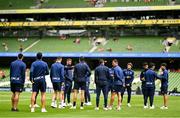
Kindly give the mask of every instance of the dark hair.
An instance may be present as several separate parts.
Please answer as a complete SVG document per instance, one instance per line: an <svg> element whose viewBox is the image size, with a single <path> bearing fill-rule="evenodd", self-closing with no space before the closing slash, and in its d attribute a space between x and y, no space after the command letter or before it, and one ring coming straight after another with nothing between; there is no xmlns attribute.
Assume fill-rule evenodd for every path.
<svg viewBox="0 0 180 118"><path fill-rule="evenodd" d="M37 59L42 59L42 53L40 52L38 52L36 56Z"/></svg>
<svg viewBox="0 0 180 118"><path fill-rule="evenodd" d="M149 66L149 68L151 68L156 65L154 63L150 63Z"/></svg>
<svg viewBox="0 0 180 118"><path fill-rule="evenodd" d="M166 68L167 64L166 63L162 63L161 66L165 66Z"/></svg>
<svg viewBox="0 0 180 118"><path fill-rule="evenodd" d="M57 57L57 60L61 60L63 58L61 57Z"/></svg>
<svg viewBox="0 0 180 118"><path fill-rule="evenodd" d="M145 62L141 65L145 66L148 65L148 64L149 63Z"/></svg>
<svg viewBox="0 0 180 118"><path fill-rule="evenodd" d="M118 64L118 60L117 59L113 59L113 63L114 62Z"/></svg>
<svg viewBox="0 0 180 118"><path fill-rule="evenodd" d="M79 61L83 62L84 60L85 62L85 59L82 55L79 59Z"/></svg>
<svg viewBox="0 0 180 118"><path fill-rule="evenodd" d="M105 62L104 59L100 59L99 62L101 64Z"/></svg>
<svg viewBox="0 0 180 118"><path fill-rule="evenodd" d="M23 54L21 53L18 54L18 59L22 59L23 58Z"/></svg>

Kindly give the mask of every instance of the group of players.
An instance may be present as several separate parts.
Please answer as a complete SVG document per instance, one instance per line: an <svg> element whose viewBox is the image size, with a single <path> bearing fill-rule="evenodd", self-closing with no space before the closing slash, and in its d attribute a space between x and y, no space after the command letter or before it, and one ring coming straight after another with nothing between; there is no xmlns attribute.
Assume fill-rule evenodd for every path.
<svg viewBox="0 0 180 118"><path fill-rule="evenodd" d="M47 63L42 60L43 57L40 51L36 56L37 60L31 64L30 73L30 80L32 84L31 108L31 112L35 112L37 94L41 91L41 108L42 106L41 112L47 112L45 107L46 99L46 85L45 76L49 74L50 76L54 91L51 106L56 109L57 105L57 101L59 100L59 108L64 108L66 105L71 106L70 109L76 109L76 105L77 97L78 93L80 93L80 99L81 103L80 105L80 109L84 109L84 105L85 97L89 97L89 89L91 71L88 65L85 61L84 57L79 57L79 63L74 66L72 64L72 59L67 59L65 67L61 62L62 60L61 56L57 58L55 63L51 65L50 74L49 70ZM105 62L103 59L99 59L99 66L95 68L94 79L96 86L96 105L95 110L99 110L99 106L101 90L103 93L104 99L104 103L103 110L112 110L114 104L115 96L117 96L118 100L117 106L116 110L121 110L123 95L125 90L127 89L128 96L127 105L129 107L131 107L130 100L131 102L131 89L132 83L134 79L134 71L132 70L133 64L128 62L127 69L122 70L118 63L117 59L112 60L112 68L105 67ZM166 68L166 64L162 63L160 67L161 71L159 75L154 71L155 67L155 63L144 63L143 66L144 70L140 73L140 79L142 82L142 90L144 101L144 109L148 109L148 97L150 102L150 110L155 108L153 103L154 99L155 87L155 80L160 78L161 82L161 92L163 96L164 100L164 104L160 109L168 109L167 104L168 96L167 98L168 84L168 72ZM18 106L19 96L23 89L25 81L25 77L26 65L23 61L23 54L20 53L15 61L12 62L10 68L10 79L12 95L12 111L19 111L17 107ZM73 96L72 100L73 104L71 104L71 92L73 83L74 83L73 92ZM108 95L111 92L110 102L108 106ZM67 104L64 104L67 96ZM86 102L87 105L87 99ZM88 104L91 105L91 103Z"/></svg>

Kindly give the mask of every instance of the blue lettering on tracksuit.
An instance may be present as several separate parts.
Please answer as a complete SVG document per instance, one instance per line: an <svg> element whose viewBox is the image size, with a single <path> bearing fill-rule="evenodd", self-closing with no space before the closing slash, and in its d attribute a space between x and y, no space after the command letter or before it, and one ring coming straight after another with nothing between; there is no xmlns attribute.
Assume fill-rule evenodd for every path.
<svg viewBox="0 0 180 118"><path fill-rule="evenodd" d="M45 75L48 75L49 73L49 71L47 63L41 60L36 60L36 61L32 63L30 71L30 80L36 83L37 82L45 82Z"/></svg>
<svg viewBox="0 0 180 118"><path fill-rule="evenodd" d="M134 71L129 69L124 69L123 71L125 79L125 83L127 86L127 84L131 85L134 79Z"/></svg>
<svg viewBox="0 0 180 118"><path fill-rule="evenodd" d="M26 64L21 60L16 60L12 62L10 66L10 82L16 84L22 84L22 86L25 82L25 78Z"/></svg>
<svg viewBox="0 0 180 118"><path fill-rule="evenodd" d="M85 62L81 62L77 64L76 64L74 68L74 81L77 82L86 82L87 76L88 78L91 74L91 72L89 67Z"/></svg>
<svg viewBox="0 0 180 118"><path fill-rule="evenodd" d="M126 89L127 89L128 97L127 102L130 103L131 99L131 90L132 92L131 86L134 79L134 71L130 69L124 69L123 72L125 79L125 87L123 88L123 92L121 94L123 100L123 96Z"/></svg>
<svg viewBox="0 0 180 118"><path fill-rule="evenodd" d="M60 82L58 83L63 82L64 82L64 65L60 64L62 63L56 62L53 64L52 63L50 74L50 76L52 83Z"/></svg>

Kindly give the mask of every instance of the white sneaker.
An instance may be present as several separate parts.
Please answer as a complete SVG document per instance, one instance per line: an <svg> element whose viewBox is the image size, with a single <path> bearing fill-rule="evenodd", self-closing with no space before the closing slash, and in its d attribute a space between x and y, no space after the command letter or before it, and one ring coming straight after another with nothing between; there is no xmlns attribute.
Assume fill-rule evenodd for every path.
<svg viewBox="0 0 180 118"><path fill-rule="evenodd" d="M126 105L129 107L131 107L131 104L129 103Z"/></svg>
<svg viewBox="0 0 180 118"><path fill-rule="evenodd" d="M88 106L91 106L92 104L93 103L89 102L85 104Z"/></svg>
<svg viewBox="0 0 180 118"><path fill-rule="evenodd" d="M71 109L76 109L76 106L72 106L72 107L69 108Z"/></svg>
<svg viewBox="0 0 180 118"><path fill-rule="evenodd" d="M168 109L168 107L163 106L159 108L163 110L165 109Z"/></svg>
<svg viewBox="0 0 180 118"><path fill-rule="evenodd" d="M80 110L83 110L84 108L85 107L80 107Z"/></svg>
<svg viewBox="0 0 180 118"><path fill-rule="evenodd" d="M121 107L119 107L118 106L117 111L120 111L121 109Z"/></svg>
<svg viewBox="0 0 180 118"><path fill-rule="evenodd" d="M47 111L44 107L43 109L42 107L41 112L47 112Z"/></svg>
<svg viewBox="0 0 180 118"><path fill-rule="evenodd" d="M57 104L53 102L51 103L51 107L56 108L57 108Z"/></svg>
<svg viewBox="0 0 180 118"><path fill-rule="evenodd" d="M72 106L72 103L68 103L67 105L68 107Z"/></svg>
<svg viewBox="0 0 180 118"><path fill-rule="evenodd" d="M107 111L109 109L106 107L104 107L103 110Z"/></svg>
<svg viewBox="0 0 180 118"><path fill-rule="evenodd" d="M112 106L110 106L109 105L108 110L112 110Z"/></svg>
<svg viewBox="0 0 180 118"><path fill-rule="evenodd" d="M149 110L150 109L155 109L154 105L150 106Z"/></svg>
<svg viewBox="0 0 180 118"><path fill-rule="evenodd" d="M67 106L66 103L63 103L62 106L65 107Z"/></svg>
<svg viewBox="0 0 180 118"><path fill-rule="evenodd" d="M144 106L144 109L148 109L148 106Z"/></svg>
<svg viewBox="0 0 180 118"><path fill-rule="evenodd" d="M63 109L66 108L61 105L59 105L58 107L59 109Z"/></svg>
<svg viewBox="0 0 180 118"><path fill-rule="evenodd" d="M34 105L35 108L39 108L40 106L37 104Z"/></svg>
<svg viewBox="0 0 180 118"><path fill-rule="evenodd" d="M99 110L99 107L96 107L95 110Z"/></svg>
<svg viewBox="0 0 180 118"><path fill-rule="evenodd" d="M31 108L31 112L35 112L35 108Z"/></svg>

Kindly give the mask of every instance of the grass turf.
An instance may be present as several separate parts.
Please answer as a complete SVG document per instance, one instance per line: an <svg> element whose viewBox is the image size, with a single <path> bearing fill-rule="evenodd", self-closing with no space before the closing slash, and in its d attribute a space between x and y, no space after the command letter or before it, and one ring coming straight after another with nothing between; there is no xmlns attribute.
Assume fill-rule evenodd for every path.
<svg viewBox="0 0 180 118"><path fill-rule="evenodd" d="M69 8L92 7L89 3L84 0L47 0L47 1L45 0L45 3L43 3L42 7L54 8ZM31 7L36 5L36 0L0 0L0 9L29 9ZM131 2L123 2L120 0L116 0L119 2L108 2L104 5L107 7L112 7L129 6L143 6L162 5L166 5L168 4L168 0L154 0L154 2L150 2L146 3L142 0L141 2L134 2L131 0L129 1ZM9 3L13 4L12 5L10 8ZM177 4L179 1L180 0L177 0Z"/></svg>
<svg viewBox="0 0 180 118"><path fill-rule="evenodd" d="M118 41L115 42L111 40L113 39L108 40L108 43L104 46L97 46L99 47L103 47L105 50L109 48L112 48L112 52L162 52L164 48L164 47L161 43L162 40L163 42L163 37L144 37L140 36L138 37L120 37ZM89 41L88 38L81 38L81 43L79 44L74 44L73 41L76 38L72 38L65 40L61 40L58 38L50 37L46 37L39 41L38 43L28 50L26 51L29 52L36 52L40 51L45 52L89 52L89 51L92 47L90 43L89 45ZM8 44L9 52L18 52L19 50L20 45L22 44L24 49L25 49L30 46L33 42L37 41L37 39L31 38L27 39L29 40L24 42L19 42L14 38L5 38L1 39L0 40L0 44L4 43L4 42ZM180 50L180 43L177 45L172 45L170 52L179 52ZM130 45L134 48L133 49L132 51L129 51L126 49L128 45ZM0 52L4 52L4 49L2 45L0 47ZM95 51L96 52L98 51L98 47Z"/></svg>
<svg viewBox="0 0 180 118"><path fill-rule="evenodd" d="M1 5L0 9L28 9L32 6L35 6L35 0L0 0L0 7ZM10 7L9 5L11 2L12 6Z"/></svg>
<svg viewBox="0 0 180 118"><path fill-rule="evenodd" d="M48 118L46 117L57 118L61 117L76 118L83 118L88 117L86 118L95 117L107 118L114 117L132 117L134 118L139 117L143 118L146 117L151 118L155 118L164 117L162 118L169 117L180 117L179 111L180 112L179 106L180 102L180 101L179 97L171 96L169 98L169 109L167 110L160 110L159 108L162 104L163 103L162 98L161 96L155 96L155 101L154 105L157 107L153 110L148 110L150 109L144 110L143 107L143 101L142 96L133 95L132 98L132 103L131 101L132 107L130 108L129 109L126 105L126 95L123 102L122 110L120 111L113 110L111 111L103 111L102 108L98 111L94 111L95 101L95 95L91 93L92 101L93 106L85 106L85 110L80 110L79 107L79 103L78 101L78 106L76 110L71 110L67 108L60 110L62 109L53 109L50 107L51 99L51 94L47 94L47 103L46 101L48 113L42 113L40 112L40 108L37 108L35 113L30 113L30 109L29 107L30 101L30 97L31 93L23 92L20 97L19 106L20 112L16 113L10 111L11 107L11 103L10 99L11 95L11 92L0 92L0 106L1 104L0 111L0 116L1 118L14 117L14 118L27 117ZM103 103L103 99L101 95L100 105L101 107ZM38 104L40 104L40 97L38 97ZM115 100L115 104L116 106L116 102Z"/></svg>

